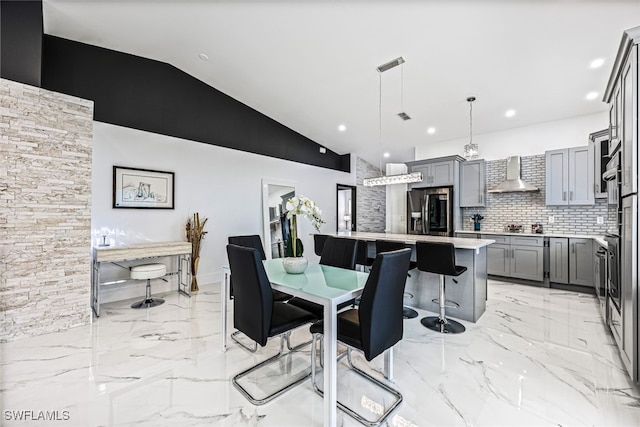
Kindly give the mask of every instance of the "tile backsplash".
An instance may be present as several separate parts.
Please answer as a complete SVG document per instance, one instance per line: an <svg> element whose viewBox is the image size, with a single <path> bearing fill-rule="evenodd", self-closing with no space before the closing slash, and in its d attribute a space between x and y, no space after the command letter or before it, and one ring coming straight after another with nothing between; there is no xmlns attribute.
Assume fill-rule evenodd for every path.
<svg viewBox="0 0 640 427"><path fill-rule="evenodd" d="M356 212L357 210L356 227L357 231L366 232L384 232L386 224L386 190L385 186L366 187L362 185L363 179L377 177L383 175L380 169L358 157L356 163L356 179L357 183Z"/></svg>
<svg viewBox="0 0 640 427"><path fill-rule="evenodd" d="M481 231L503 231L505 226L512 223L523 225L526 232L530 230L532 224L537 223L543 224L545 233L590 234L604 234L607 229L607 204L606 199L596 199L595 205L587 206L545 206L545 154L521 157L521 178L525 181L540 188L540 192L528 193L486 193L486 206L482 208L463 208L463 230L473 230L473 224L470 219L473 214L478 213L484 217L481 223ZM505 179L506 171L506 159L486 161L486 189L492 189ZM597 217L603 217L605 223L597 224ZM549 216L554 216L554 223L549 223Z"/></svg>

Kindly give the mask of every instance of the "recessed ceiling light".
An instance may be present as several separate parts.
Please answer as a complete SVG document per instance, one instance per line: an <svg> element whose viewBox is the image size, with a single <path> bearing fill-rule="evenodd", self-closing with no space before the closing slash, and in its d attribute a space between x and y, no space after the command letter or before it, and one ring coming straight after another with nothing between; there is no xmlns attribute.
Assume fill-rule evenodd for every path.
<svg viewBox="0 0 640 427"><path fill-rule="evenodd" d="M601 67L604 63L604 59L602 58L597 58L590 63L590 68L595 69Z"/></svg>
<svg viewBox="0 0 640 427"><path fill-rule="evenodd" d="M587 94L585 97L587 100L593 100L597 98L598 96L598 92L593 91L588 93Z"/></svg>
<svg viewBox="0 0 640 427"><path fill-rule="evenodd" d="M511 118L509 117L513 117L516 113L516 111L512 109L505 111L505 116Z"/></svg>
<svg viewBox="0 0 640 427"><path fill-rule="evenodd" d="M427 133L430 134L434 134L436 130L434 127L430 127L427 129Z"/></svg>
<svg viewBox="0 0 640 427"><path fill-rule="evenodd" d="M341 133L342 132L346 131L346 126L344 124L340 124L338 127L338 129Z"/></svg>
<svg viewBox="0 0 640 427"><path fill-rule="evenodd" d="M386 152L382 155L386 158L389 158L390 157L390 153L389 152Z"/></svg>
<svg viewBox="0 0 640 427"><path fill-rule="evenodd" d="M201 53L198 55L200 59L204 61L208 61L209 58L208 55L204 54L205 53Z"/></svg>

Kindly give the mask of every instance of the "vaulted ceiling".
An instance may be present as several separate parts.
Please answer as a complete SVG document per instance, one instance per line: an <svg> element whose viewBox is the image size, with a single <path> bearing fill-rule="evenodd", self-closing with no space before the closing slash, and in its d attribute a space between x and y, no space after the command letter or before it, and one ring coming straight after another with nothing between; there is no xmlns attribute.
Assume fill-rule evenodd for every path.
<svg viewBox="0 0 640 427"><path fill-rule="evenodd" d="M440 143L469 135L469 95L477 98L473 106L473 135L605 111L601 100L623 30L640 25L640 0L501 0L483 1L461 0L285 0L271 1L249 0L190 1L146 0L113 1L101 0L44 0L44 31L49 34L170 63L210 85L338 153L354 153L377 166L384 151L391 155L383 161L401 162L413 160L413 146ZM401 55L407 62L381 74L375 68ZM404 122L396 114L405 111L412 119ZM604 61L598 69L589 67L596 58ZM504 116L509 108L517 112L510 119ZM452 147L452 154L461 153L461 147ZM586 99L588 93L596 92L595 99Z"/></svg>

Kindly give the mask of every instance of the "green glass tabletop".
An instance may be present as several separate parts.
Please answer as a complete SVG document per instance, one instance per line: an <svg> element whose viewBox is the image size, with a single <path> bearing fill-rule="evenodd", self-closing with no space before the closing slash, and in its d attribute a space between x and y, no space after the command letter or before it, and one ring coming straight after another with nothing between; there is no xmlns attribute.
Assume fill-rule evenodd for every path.
<svg viewBox="0 0 640 427"><path fill-rule="evenodd" d="M282 259L264 260L265 269L270 282L281 290L287 293L288 289L297 291L291 293L301 295L310 300L336 300L340 302L354 297L360 294L367 280L368 273L310 263L303 274L290 274L285 271L282 265Z"/></svg>

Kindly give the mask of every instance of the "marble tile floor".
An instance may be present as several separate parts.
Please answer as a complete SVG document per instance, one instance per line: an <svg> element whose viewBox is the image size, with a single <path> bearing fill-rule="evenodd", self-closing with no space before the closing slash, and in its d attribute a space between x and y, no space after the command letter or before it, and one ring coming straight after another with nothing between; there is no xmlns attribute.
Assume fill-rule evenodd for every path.
<svg viewBox="0 0 640 427"><path fill-rule="evenodd" d="M322 401L307 382L264 406L255 407L245 400L229 381L234 374L277 352L277 339L253 356L230 341L227 353L220 352L220 304L217 284L205 285L190 299L174 292L163 295L167 303L145 311L129 309L130 300L102 305L102 316L89 326L0 344L0 426L50 426L322 426ZM614 342L601 320L594 296L490 280L487 311L476 324L465 322L467 333L443 337L421 326L418 318L405 321L404 339L395 348L395 386L404 394L404 401L388 426L640 426L640 391L627 378ZM339 395L374 412L379 405L376 396L341 366ZM338 412L338 426L360 426L351 417ZM59 421L15 420L21 414L31 418L55 416ZM382 370L382 356L373 361L374 369ZM296 332L295 339L306 339L306 330Z"/></svg>

